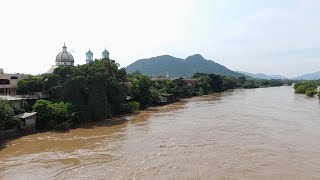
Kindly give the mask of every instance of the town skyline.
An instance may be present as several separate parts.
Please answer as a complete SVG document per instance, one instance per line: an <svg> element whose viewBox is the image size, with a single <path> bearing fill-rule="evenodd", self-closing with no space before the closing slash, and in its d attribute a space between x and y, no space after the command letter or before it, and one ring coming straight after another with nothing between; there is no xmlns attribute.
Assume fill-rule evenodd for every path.
<svg viewBox="0 0 320 180"><path fill-rule="evenodd" d="M185 58L194 54L200 54L206 58L212 60L233 70L245 71L253 73L280 74L291 78L304 74L319 71L320 45L320 26L316 23L320 15L317 10L320 6L320 2L314 0L274 1L276 0L258 2L251 0L238 2L234 0L220 1L170 0L150 2L143 0L133 2L123 1L104 1L94 0L91 4L81 1L68 1L44 2L38 0L20 1L20 7L15 6L16 2L4 2L3 8L0 13L4 27L1 34L0 53L1 68L10 73L42 74L46 72L55 62L56 55L60 52L64 41L68 47L68 51L74 56L75 64L85 64L86 58L85 54L90 48L95 58L99 59L105 47L110 53L111 58L116 60L123 68L139 59L154 57L166 54L181 58ZM22 13L15 14L13 9ZM57 9L65 13L57 13Z"/></svg>

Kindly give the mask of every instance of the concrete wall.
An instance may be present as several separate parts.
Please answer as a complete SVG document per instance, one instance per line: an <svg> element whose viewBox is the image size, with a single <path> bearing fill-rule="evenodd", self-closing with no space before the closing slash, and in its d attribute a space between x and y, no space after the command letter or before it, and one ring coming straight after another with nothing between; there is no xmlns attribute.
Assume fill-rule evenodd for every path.
<svg viewBox="0 0 320 180"><path fill-rule="evenodd" d="M25 118L25 122L27 130L28 129L35 129L36 127L36 115L35 115Z"/></svg>

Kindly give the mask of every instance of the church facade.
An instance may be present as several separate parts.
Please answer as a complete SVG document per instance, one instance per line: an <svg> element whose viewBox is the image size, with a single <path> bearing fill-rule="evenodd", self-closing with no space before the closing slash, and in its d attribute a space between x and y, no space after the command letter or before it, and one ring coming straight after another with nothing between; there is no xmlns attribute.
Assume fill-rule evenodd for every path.
<svg viewBox="0 0 320 180"><path fill-rule="evenodd" d="M54 65L46 72L49 73L53 73L54 69L55 69L60 66L72 66L76 65L74 63L75 61L73 56L71 53L67 51L67 47L64 42L63 48L62 46L62 51L57 55L55 61L55 65ZM92 51L91 52L90 48L88 52L86 52L86 62L87 64L93 62L94 60L93 55L94 55ZM110 58L110 54L108 50L105 48L106 49L102 51L102 58L100 59L108 59Z"/></svg>

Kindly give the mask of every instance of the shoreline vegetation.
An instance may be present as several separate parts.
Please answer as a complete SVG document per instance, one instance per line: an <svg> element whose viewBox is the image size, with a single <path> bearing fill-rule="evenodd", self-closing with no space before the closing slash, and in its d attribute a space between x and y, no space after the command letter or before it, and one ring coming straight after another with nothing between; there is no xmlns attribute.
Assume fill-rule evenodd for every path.
<svg viewBox="0 0 320 180"><path fill-rule="evenodd" d="M315 97L313 96L318 95L318 97L320 97L320 93L319 88L318 90L320 84L319 81L301 81L296 83L295 82L294 87L295 93L300 94L304 94L309 97Z"/></svg>
<svg viewBox="0 0 320 180"><path fill-rule="evenodd" d="M23 109L12 108L7 101L0 100L0 130L16 127L23 130L24 124L18 120L10 117L19 112L29 112L33 111L37 112L36 130L40 132L51 130L59 130L63 131L88 122L94 122L133 113L141 109L145 109L152 106L159 106L175 102L182 98L187 98L222 92L231 89L245 88L246 89L290 85L294 82L287 80L265 80L251 79L247 77L227 77L213 74L195 73L191 79L198 81L195 85L190 87L185 82L183 78L170 79L161 77L157 78L150 78L138 72L127 74L125 69L120 67L120 65L109 59L104 59L100 60L96 60L90 64L80 65L76 67L57 67L52 74L45 74L37 76L30 76L28 79L20 80L18 84L18 94L32 94L36 92L43 92L49 98L37 100L36 102L24 104Z"/></svg>

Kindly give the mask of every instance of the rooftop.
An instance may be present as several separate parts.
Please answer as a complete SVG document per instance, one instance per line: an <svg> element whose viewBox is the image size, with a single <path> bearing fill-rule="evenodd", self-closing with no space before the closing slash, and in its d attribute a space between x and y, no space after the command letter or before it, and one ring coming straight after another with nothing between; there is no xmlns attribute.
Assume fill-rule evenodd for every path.
<svg viewBox="0 0 320 180"><path fill-rule="evenodd" d="M37 112L34 112L30 113L23 113L15 116L21 119L24 119L32 116L36 114L37 114Z"/></svg>
<svg viewBox="0 0 320 180"><path fill-rule="evenodd" d="M0 100L1 99L9 101L19 101L23 99L24 98L13 96L0 96Z"/></svg>

